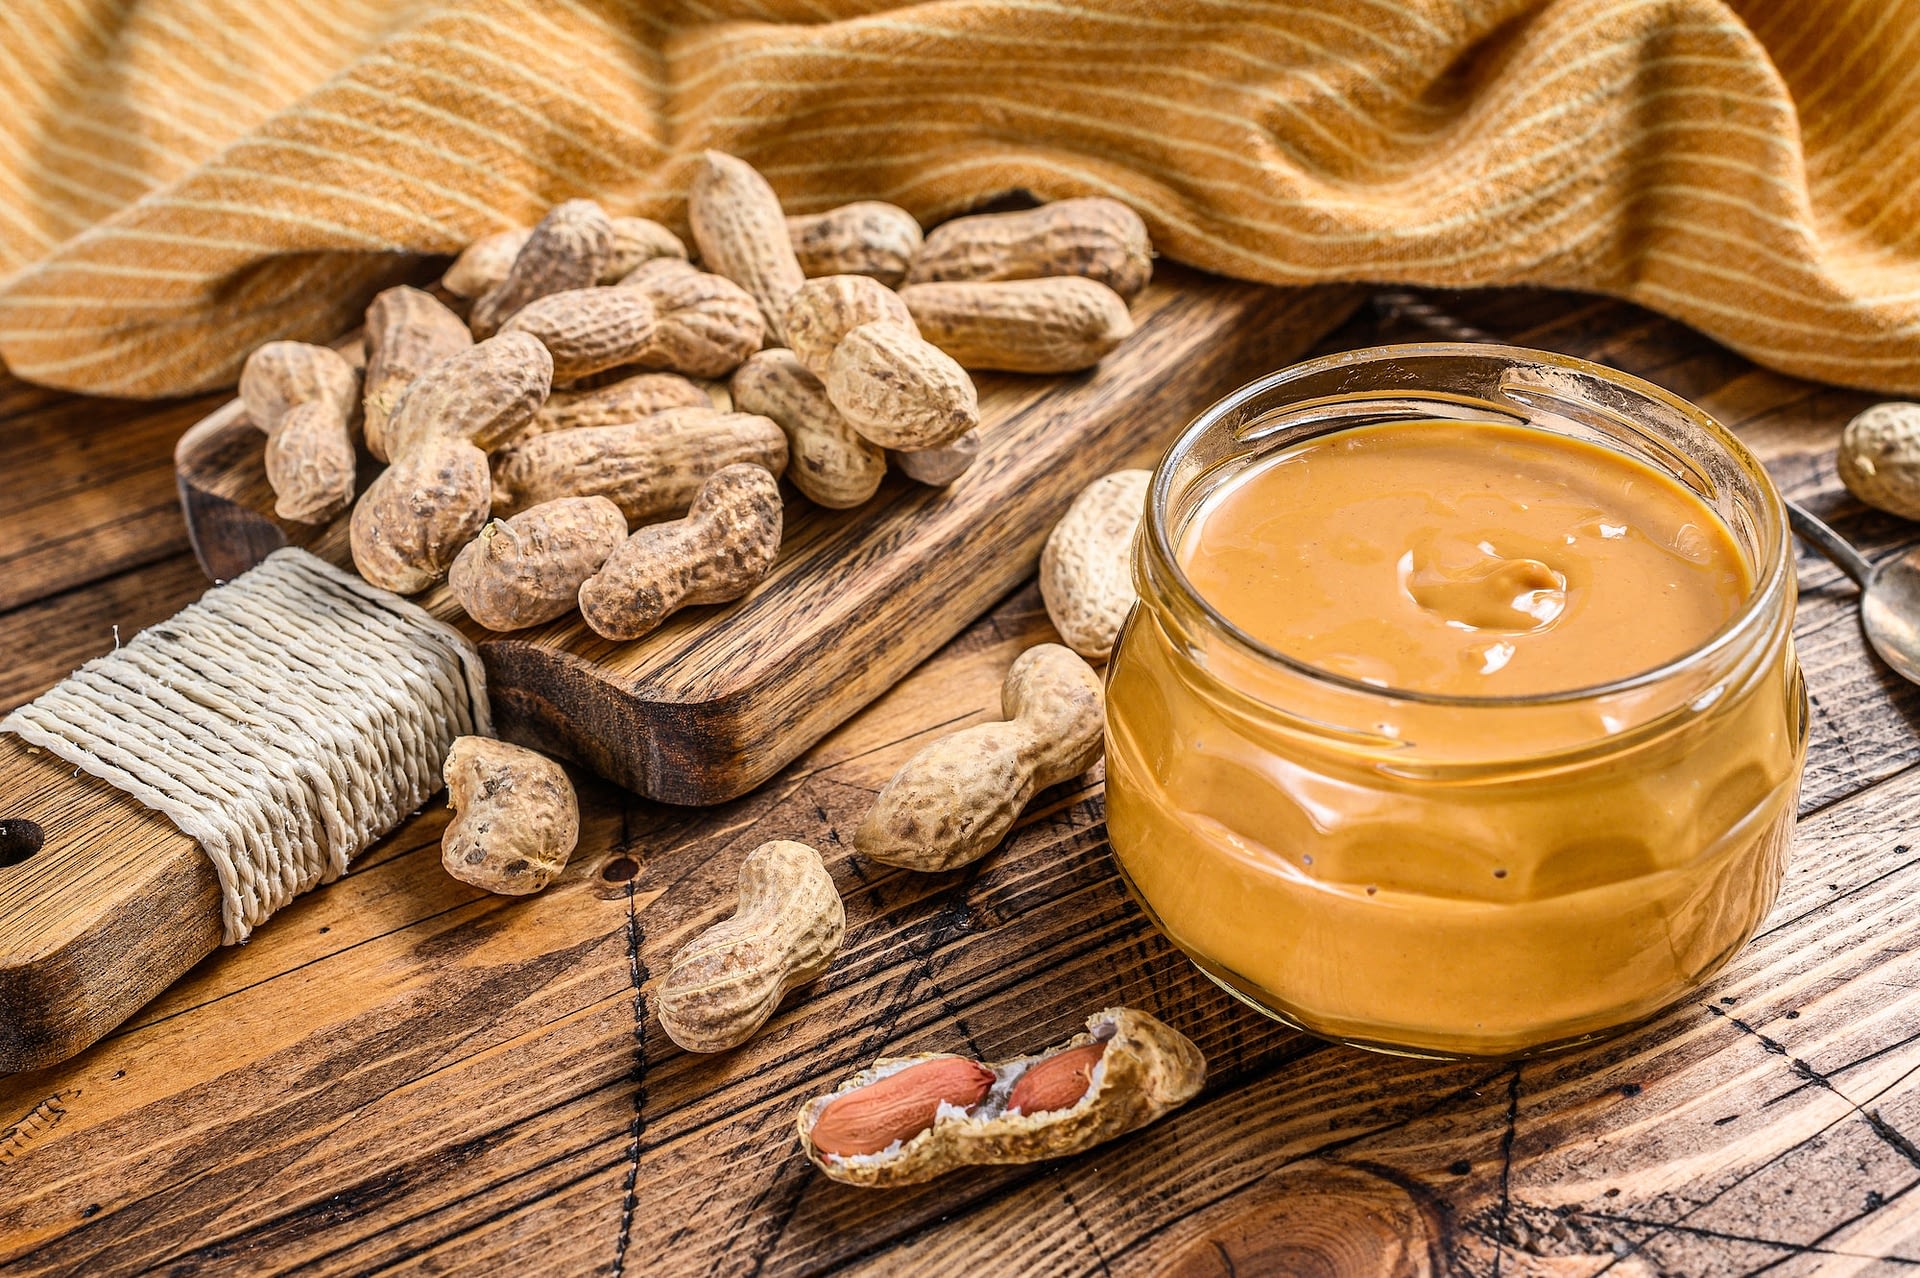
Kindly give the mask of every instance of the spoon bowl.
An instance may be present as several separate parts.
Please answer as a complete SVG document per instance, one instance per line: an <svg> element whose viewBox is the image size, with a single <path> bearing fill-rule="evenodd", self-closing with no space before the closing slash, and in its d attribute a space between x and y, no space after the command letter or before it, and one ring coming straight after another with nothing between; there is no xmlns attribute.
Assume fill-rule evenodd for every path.
<svg viewBox="0 0 1920 1278"><path fill-rule="evenodd" d="M1872 647L1888 665L1908 680L1920 683L1920 546L1876 567L1863 590L1860 603L1861 622Z"/></svg>
<svg viewBox="0 0 1920 1278"><path fill-rule="evenodd" d="M1911 682L1920 683L1920 546L1877 566L1867 560L1833 529L1797 503L1787 501L1789 519L1795 533L1846 573L1860 588L1860 615L1864 632L1875 652L1897 673Z"/></svg>

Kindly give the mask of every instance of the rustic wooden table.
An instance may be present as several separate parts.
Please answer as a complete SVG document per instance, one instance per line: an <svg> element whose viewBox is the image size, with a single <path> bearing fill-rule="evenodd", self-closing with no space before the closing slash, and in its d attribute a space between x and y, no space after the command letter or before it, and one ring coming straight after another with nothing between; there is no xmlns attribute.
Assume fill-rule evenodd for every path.
<svg viewBox="0 0 1920 1278"><path fill-rule="evenodd" d="M897 764L933 733L990 715L1005 663L1051 631L1031 587L1015 593L898 687L752 796L714 811L669 810L587 784L582 846L562 881L532 901L486 897L446 877L437 861L443 812L427 810L365 856L345 881L298 901L243 949L219 952L99 1045L66 1064L0 1081L0 1273L323 1272L900 1273L1873 1274L1920 1272L1920 838L1920 695L1865 655L1848 586L1822 562L1804 558L1798 638L1815 706L1800 833L1783 897L1758 937L1709 988L1656 1022L1596 1048L1519 1065L1416 1063L1330 1046L1264 1021L1217 991L1152 931L1122 891L1106 855L1099 776L1045 795L1006 849L964 872L934 878L878 869L848 856L842 835ZM960 1175L916 1191L864 1192L828 1183L794 1152L792 1112L801 1100L881 1053L953 1049L990 1059L1062 1039L1093 1008L1124 1002L1156 1012L1194 1037L1212 1062L1207 1092L1172 1119L1078 1160ZM154 407L78 400L0 383L0 709L30 698L84 659L195 598L205 585L186 549L168 463L172 439L212 401ZM1649 377L1717 413L1766 458L1779 483L1876 555L1920 533L1847 500L1831 467L1838 426L1871 398L1769 374L1677 325L1615 302L1528 291L1441 298L1456 315L1515 341L1580 354ZM770 837L802 838L824 849L847 898L851 928L840 965L742 1050L704 1059L677 1051L647 1012L650 985L680 943L729 907L738 858ZM1327 342L1328 349L1426 335L1366 311Z"/></svg>

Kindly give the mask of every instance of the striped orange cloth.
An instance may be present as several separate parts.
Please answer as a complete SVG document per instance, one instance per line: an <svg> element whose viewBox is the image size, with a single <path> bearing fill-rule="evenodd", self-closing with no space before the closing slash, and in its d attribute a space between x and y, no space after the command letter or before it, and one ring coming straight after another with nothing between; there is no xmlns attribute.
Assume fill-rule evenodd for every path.
<svg viewBox="0 0 1920 1278"><path fill-rule="evenodd" d="M1684 319L1761 362L1815 379L1920 392L1920 4L1899 0L947 0L911 5L839 0L4 0L0 24L0 354L19 377L88 391L151 397L228 383L248 348L273 337L321 338L351 324L370 292L411 268L402 254L445 253L578 193L679 225L692 156L716 146L759 164L795 212L880 197L931 220L997 192L1110 193L1143 212L1164 254L1219 272L1290 284L1354 279L1452 285L1532 283L1615 293Z"/></svg>

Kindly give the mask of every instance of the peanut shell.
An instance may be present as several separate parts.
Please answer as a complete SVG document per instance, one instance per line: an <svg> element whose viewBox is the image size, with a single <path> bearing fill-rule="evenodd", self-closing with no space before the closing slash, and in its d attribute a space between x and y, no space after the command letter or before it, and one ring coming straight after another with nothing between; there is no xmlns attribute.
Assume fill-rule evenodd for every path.
<svg viewBox="0 0 1920 1278"><path fill-rule="evenodd" d="M1843 430L1837 458L1839 474L1847 488L1863 503L1907 519L1920 519L1920 403L1888 402L1871 406L1854 417Z"/></svg>
<svg viewBox="0 0 1920 1278"><path fill-rule="evenodd" d="M1012 665L1002 685L1003 721L978 724L935 739L910 758L881 790L853 836L854 849L871 860L923 872L945 872L973 862L999 846L1035 793L1084 772L1103 756L1104 704L1101 680L1085 661L1060 645L1044 644L1028 649Z"/></svg>
<svg viewBox="0 0 1920 1278"><path fill-rule="evenodd" d="M893 204L875 201L858 201L819 214L787 217L788 234L803 272L808 278L844 274L867 275L892 288L902 282L923 241L922 230L913 215Z"/></svg>
<svg viewBox="0 0 1920 1278"><path fill-rule="evenodd" d="M707 268L734 281L754 297L762 312L768 332L778 341L788 301L806 280L789 237L778 198L763 177L747 163L722 152L706 150L689 192L688 216L699 253Z"/></svg>
<svg viewBox="0 0 1920 1278"><path fill-rule="evenodd" d="M611 252L613 230L605 212L592 200L571 200L555 206L532 230L504 280L477 298L469 320L476 338L490 337L518 311L536 299L553 293L590 287L598 280Z"/></svg>
<svg viewBox="0 0 1920 1278"><path fill-rule="evenodd" d="M355 567L366 581L400 594L415 594L443 578L457 554L487 521L490 492L487 454L470 442L459 437L432 436L410 449L378 476L355 505L350 523L350 544Z"/></svg>
<svg viewBox="0 0 1920 1278"><path fill-rule="evenodd" d="M732 463L751 462L777 475L784 472L788 460L786 436L777 424L764 417L698 408L668 410L632 423L553 432L517 443L496 456L494 466L495 502L501 513L510 514L562 496L601 495L613 499L632 525L685 512L708 476Z"/></svg>
<svg viewBox="0 0 1920 1278"><path fill-rule="evenodd" d="M1146 226L1132 208L1105 196L1058 200L1031 210L957 218L929 231L908 273L909 282L1014 280L1058 276L1082 276L1107 285L1126 300L1143 290L1151 275L1152 250Z"/></svg>
<svg viewBox="0 0 1920 1278"><path fill-rule="evenodd" d="M1031 373L1064 373L1092 366L1132 334L1134 326L1123 298L1097 281L1071 276L1000 282L913 283L898 294L915 319L922 336L966 368Z"/></svg>
<svg viewBox="0 0 1920 1278"><path fill-rule="evenodd" d="M521 896L541 890L564 869L578 840L578 805L571 783L558 764L532 750L486 737L457 737L442 768L453 815L443 835L442 865L453 877L490 892Z"/></svg>
<svg viewBox="0 0 1920 1278"><path fill-rule="evenodd" d="M821 383L787 349L773 348L754 354L734 375L731 386L733 401L741 411L762 415L776 422L786 433L790 453L786 476L807 499L827 508L842 509L861 505L873 496L886 474L885 453L853 430L830 401Z"/></svg>
<svg viewBox="0 0 1920 1278"><path fill-rule="evenodd" d="M701 271L680 259L661 258L645 264L622 280L619 287L641 291L653 304L658 319L649 342L635 361L646 366L664 368L691 376L718 377L730 373L761 346L766 336L765 323L755 300L729 278Z"/></svg>
<svg viewBox="0 0 1920 1278"><path fill-rule="evenodd" d="M989 1066L1000 1079L984 1101L974 1107L944 1109L916 1136L868 1155L823 1154L812 1140L817 1120L834 1100L921 1061L952 1058L929 1055L881 1059L828 1094L808 1100L799 1110L795 1121L803 1153L832 1180L868 1188L890 1188L926 1182L961 1167L1027 1163L1081 1153L1150 1123L1195 1097L1205 1083L1206 1063L1198 1048L1186 1037L1149 1014L1128 1008L1109 1008L1087 1018L1087 1031L1045 1052ZM1025 1071L1057 1055L1094 1043L1105 1044L1087 1092L1070 1108L1031 1114L1009 1114L1001 1107Z"/></svg>
<svg viewBox="0 0 1920 1278"><path fill-rule="evenodd" d="M1105 661L1111 654L1120 628L1137 598L1132 579L1132 549L1152 478L1150 470L1131 469L1105 475L1083 490L1048 536L1040 561L1039 586L1048 615L1068 646L1089 661Z"/></svg>
<svg viewBox="0 0 1920 1278"><path fill-rule="evenodd" d="M914 450L946 446L979 425L977 392L967 372L944 353L918 337L912 329L880 321L855 327L836 345L822 381L833 404L859 434L883 448Z"/></svg>
<svg viewBox="0 0 1920 1278"><path fill-rule="evenodd" d="M507 520L490 520L458 554L449 571L449 587L470 618L493 631L509 631L540 624L575 610L580 586L598 571L629 533L618 507L606 497L562 497L533 507Z"/></svg>
<svg viewBox="0 0 1920 1278"><path fill-rule="evenodd" d="M719 1052L746 1042L765 1024L789 992L826 974L845 934L845 914L842 900L817 850L800 842L773 841L756 848L741 864L737 913L704 931L676 952L657 996L658 1016L669 1037L686 1051Z"/></svg>
<svg viewBox="0 0 1920 1278"><path fill-rule="evenodd" d="M631 374L611 383L586 389L568 389L553 392L520 438L527 438L552 431L628 423L672 408L712 406L710 397L698 384L678 374L660 372Z"/></svg>
<svg viewBox="0 0 1920 1278"><path fill-rule="evenodd" d="M391 457L399 460L431 438L456 438L489 452L513 439L530 424L548 397L553 375L553 362L546 348L534 335L508 331L441 360L416 377L401 394L385 429L385 443Z"/></svg>
<svg viewBox="0 0 1920 1278"><path fill-rule="evenodd" d="M647 262L662 258L685 260L688 254L685 244L666 226L646 218L623 216L609 219L610 235L608 256L595 282L604 285L616 283Z"/></svg>
<svg viewBox="0 0 1920 1278"><path fill-rule="evenodd" d="M346 357L328 347L293 341L274 341L256 348L244 363L237 391L250 421L264 433L272 434L287 411L299 404L321 399L337 403L345 412L358 401L360 374Z"/></svg>
<svg viewBox="0 0 1920 1278"><path fill-rule="evenodd" d="M282 519L308 524L326 524L347 509L353 499L358 461L346 413L332 399L317 399L293 406L281 417L279 425L268 438L265 451L265 473L276 495L275 514Z"/></svg>
<svg viewBox="0 0 1920 1278"><path fill-rule="evenodd" d="M837 275L808 281L791 299L783 324L788 344L802 365L817 377L825 379L835 347L856 327L873 322L890 322L917 334L911 314L895 292L861 275Z"/></svg>
<svg viewBox="0 0 1920 1278"><path fill-rule="evenodd" d="M783 510L777 482L767 469L752 463L735 463L716 469L702 484L685 518L641 527L612 553L605 565L579 589L579 602L583 618L603 638L619 641L641 638L682 607L731 601L748 593L773 568L782 536Z"/></svg>
<svg viewBox="0 0 1920 1278"><path fill-rule="evenodd" d="M503 324L502 333L527 333L538 339L552 355L553 380L562 385L602 371L636 362L653 341L657 317L651 300L638 290L604 287L590 287L550 293L529 303Z"/></svg>
<svg viewBox="0 0 1920 1278"><path fill-rule="evenodd" d="M974 428L947 445L914 451L890 450L887 455L890 466L916 483L936 487L944 487L951 484L974 465L981 448L980 429Z"/></svg>
<svg viewBox="0 0 1920 1278"><path fill-rule="evenodd" d="M389 460L387 429L393 412L408 385L439 362L472 347L473 337L464 320L427 292L400 285L377 294L366 313L366 359L363 400L363 432L368 449L378 460Z"/></svg>
<svg viewBox="0 0 1920 1278"><path fill-rule="evenodd" d="M533 227L517 227L492 233L472 242L456 258L441 278L441 287L453 296L468 299L477 298L506 279L518 254L532 234Z"/></svg>

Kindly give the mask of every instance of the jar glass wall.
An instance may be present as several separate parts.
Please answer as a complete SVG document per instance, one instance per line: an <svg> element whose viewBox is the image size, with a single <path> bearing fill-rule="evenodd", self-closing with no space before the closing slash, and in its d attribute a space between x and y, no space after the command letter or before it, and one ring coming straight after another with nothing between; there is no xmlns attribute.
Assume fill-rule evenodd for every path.
<svg viewBox="0 0 1920 1278"><path fill-rule="evenodd" d="M1416 345L1353 352L1298 366L1244 387L1193 422L1157 469L1134 566L1140 597L1108 667L1108 832L1122 873L1161 929L1208 974L1263 1011L1326 1037L1390 1051L1443 1056L1509 1056L1581 1042L1646 1018L1696 989L1749 938L1775 898L1786 859L1806 738L1806 698L1790 637L1795 594L1785 512L1763 468L1730 433L1694 407L1640 380L1562 356L1497 346ZM1347 427L1438 419L1520 424L1619 450L1682 482L1725 522L1755 583L1743 606L1710 640L1666 665L1602 685L1526 697L1446 696L1382 689L1300 663L1239 630L1191 588L1175 554L1184 529L1211 493L1275 451Z"/></svg>

